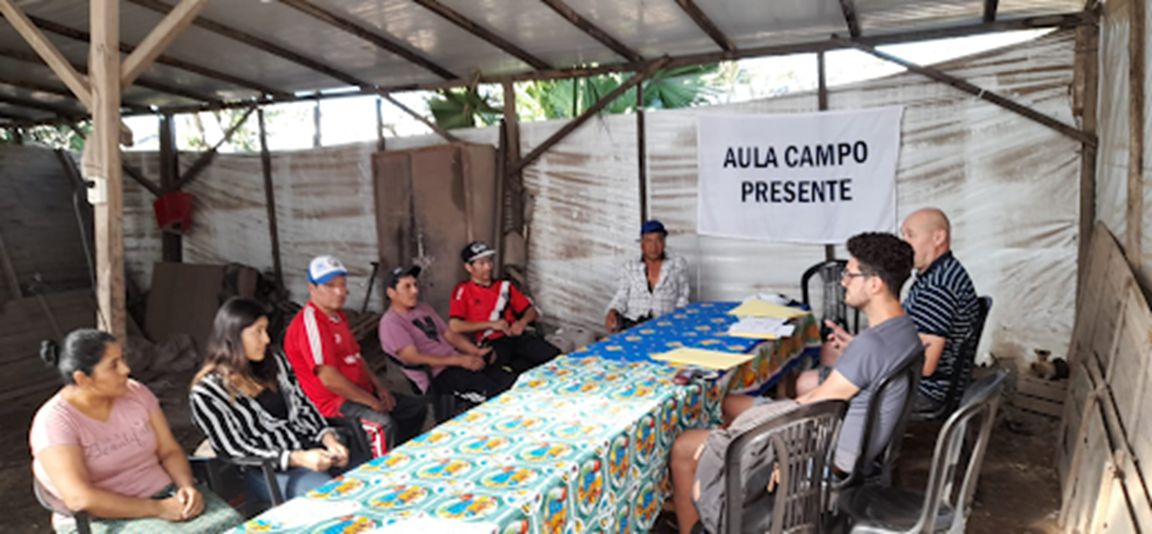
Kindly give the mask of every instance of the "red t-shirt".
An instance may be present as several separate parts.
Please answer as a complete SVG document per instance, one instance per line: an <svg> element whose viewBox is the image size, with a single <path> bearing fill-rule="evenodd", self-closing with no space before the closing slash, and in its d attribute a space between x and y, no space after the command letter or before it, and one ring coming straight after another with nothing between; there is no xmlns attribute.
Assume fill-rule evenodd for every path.
<svg viewBox="0 0 1152 534"><path fill-rule="evenodd" d="M508 300L503 306L502 318L510 324L532 306L532 302L510 282L496 280L486 287L469 280L458 283L454 290L449 312L449 317L470 322L485 322L493 320L492 314L500 299L501 285L508 284ZM487 335L487 340L494 340L504 336L501 332L492 332ZM484 339L485 331L474 333L474 340L478 342Z"/></svg>
<svg viewBox="0 0 1152 534"><path fill-rule="evenodd" d="M369 373L371 373L361 355L359 344L350 330L345 314L338 310L335 317L329 316L309 302L293 319L286 331L284 341L284 351L296 374L302 389L325 417L335 417L341 415L339 410L344 399L324 386L316 372L319 365L332 366L357 386L370 393L375 392L374 384Z"/></svg>

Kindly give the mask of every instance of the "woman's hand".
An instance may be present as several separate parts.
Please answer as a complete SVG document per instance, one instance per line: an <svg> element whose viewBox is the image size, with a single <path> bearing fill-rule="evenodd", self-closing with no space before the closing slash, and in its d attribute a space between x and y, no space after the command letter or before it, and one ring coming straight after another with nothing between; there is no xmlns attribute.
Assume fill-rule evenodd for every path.
<svg viewBox="0 0 1152 534"><path fill-rule="evenodd" d="M334 465L338 467L346 467L348 463L349 455L347 447L337 439L333 433L327 433L324 438L325 449Z"/></svg>
<svg viewBox="0 0 1152 534"><path fill-rule="evenodd" d="M184 514L184 505L177 494L172 496L164 499L154 501L157 508L155 515L160 518L168 521L177 522L187 519Z"/></svg>
<svg viewBox="0 0 1152 534"><path fill-rule="evenodd" d="M182 514L184 519L191 519L196 517L202 513L205 505L203 495L193 486L183 486L178 489L175 495L183 505Z"/></svg>
<svg viewBox="0 0 1152 534"><path fill-rule="evenodd" d="M470 371L480 371L485 367L485 363L482 358L474 356L460 355L455 361L456 365Z"/></svg>
<svg viewBox="0 0 1152 534"><path fill-rule="evenodd" d="M310 450L296 451L292 453L296 465L318 472L326 472L332 467L332 461L328 453L325 449L308 449Z"/></svg>

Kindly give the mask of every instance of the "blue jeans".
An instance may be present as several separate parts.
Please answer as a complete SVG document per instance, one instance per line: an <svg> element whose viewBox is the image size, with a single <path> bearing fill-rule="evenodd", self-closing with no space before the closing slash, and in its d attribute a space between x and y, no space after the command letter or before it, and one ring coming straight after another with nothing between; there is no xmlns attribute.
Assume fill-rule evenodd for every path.
<svg viewBox="0 0 1152 534"><path fill-rule="evenodd" d="M288 500L303 494L330 481L333 477L326 472L318 472L302 467L296 467L283 472L277 472L275 475L277 483L284 498ZM248 491L247 495L258 502L271 503L271 497L261 469L245 469L245 481Z"/></svg>

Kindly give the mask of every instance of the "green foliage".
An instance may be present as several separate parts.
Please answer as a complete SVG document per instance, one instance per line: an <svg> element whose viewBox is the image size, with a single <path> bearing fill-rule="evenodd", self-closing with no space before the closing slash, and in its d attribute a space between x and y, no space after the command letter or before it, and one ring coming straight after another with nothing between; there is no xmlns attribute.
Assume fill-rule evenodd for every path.
<svg viewBox="0 0 1152 534"><path fill-rule="evenodd" d="M613 73L574 79L531 81L517 84L517 110L522 120L529 121L575 117L590 108L598 101L631 79L632 73ZM731 81L733 74L730 68L722 69L717 65L683 67L659 71L642 83L644 90L644 107L652 109L671 109L688 107L713 102L723 86ZM437 124L448 129L496 124L502 111L496 108L496 97L471 90L449 90L429 99L428 103ZM604 108L604 113L615 114L634 112L636 105L636 89L631 88Z"/></svg>
<svg viewBox="0 0 1152 534"><path fill-rule="evenodd" d="M74 128L64 124L53 125L40 125L20 128L24 144L30 144L40 145L55 149L63 149L78 153L83 150L86 135L92 130L89 121L83 121ZM16 144L16 135L9 129L0 129L0 142Z"/></svg>
<svg viewBox="0 0 1152 534"><path fill-rule="evenodd" d="M473 89L451 89L440 92L428 100L428 105L436 124L445 129L464 128L493 125L498 121L503 111L492 105L492 95L482 94L478 91Z"/></svg>

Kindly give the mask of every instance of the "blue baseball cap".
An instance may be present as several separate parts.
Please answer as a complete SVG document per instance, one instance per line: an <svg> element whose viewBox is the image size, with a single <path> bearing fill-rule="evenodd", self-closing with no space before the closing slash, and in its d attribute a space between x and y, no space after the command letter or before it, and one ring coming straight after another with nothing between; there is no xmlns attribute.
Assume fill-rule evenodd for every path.
<svg viewBox="0 0 1152 534"><path fill-rule="evenodd" d="M663 223L656 219L652 219L643 223L640 233L641 236L651 233L659 233L666 236L668 233L663 224Z"/></svg>
<svg viewBox="0 0 1152 534"><path fill-rule="evenodd" d="M348 271L339 259L329 255L315 257L310 263L307 273L307 278L308 282L317 285L326 283L337 276L346 276Z"/></svg>

